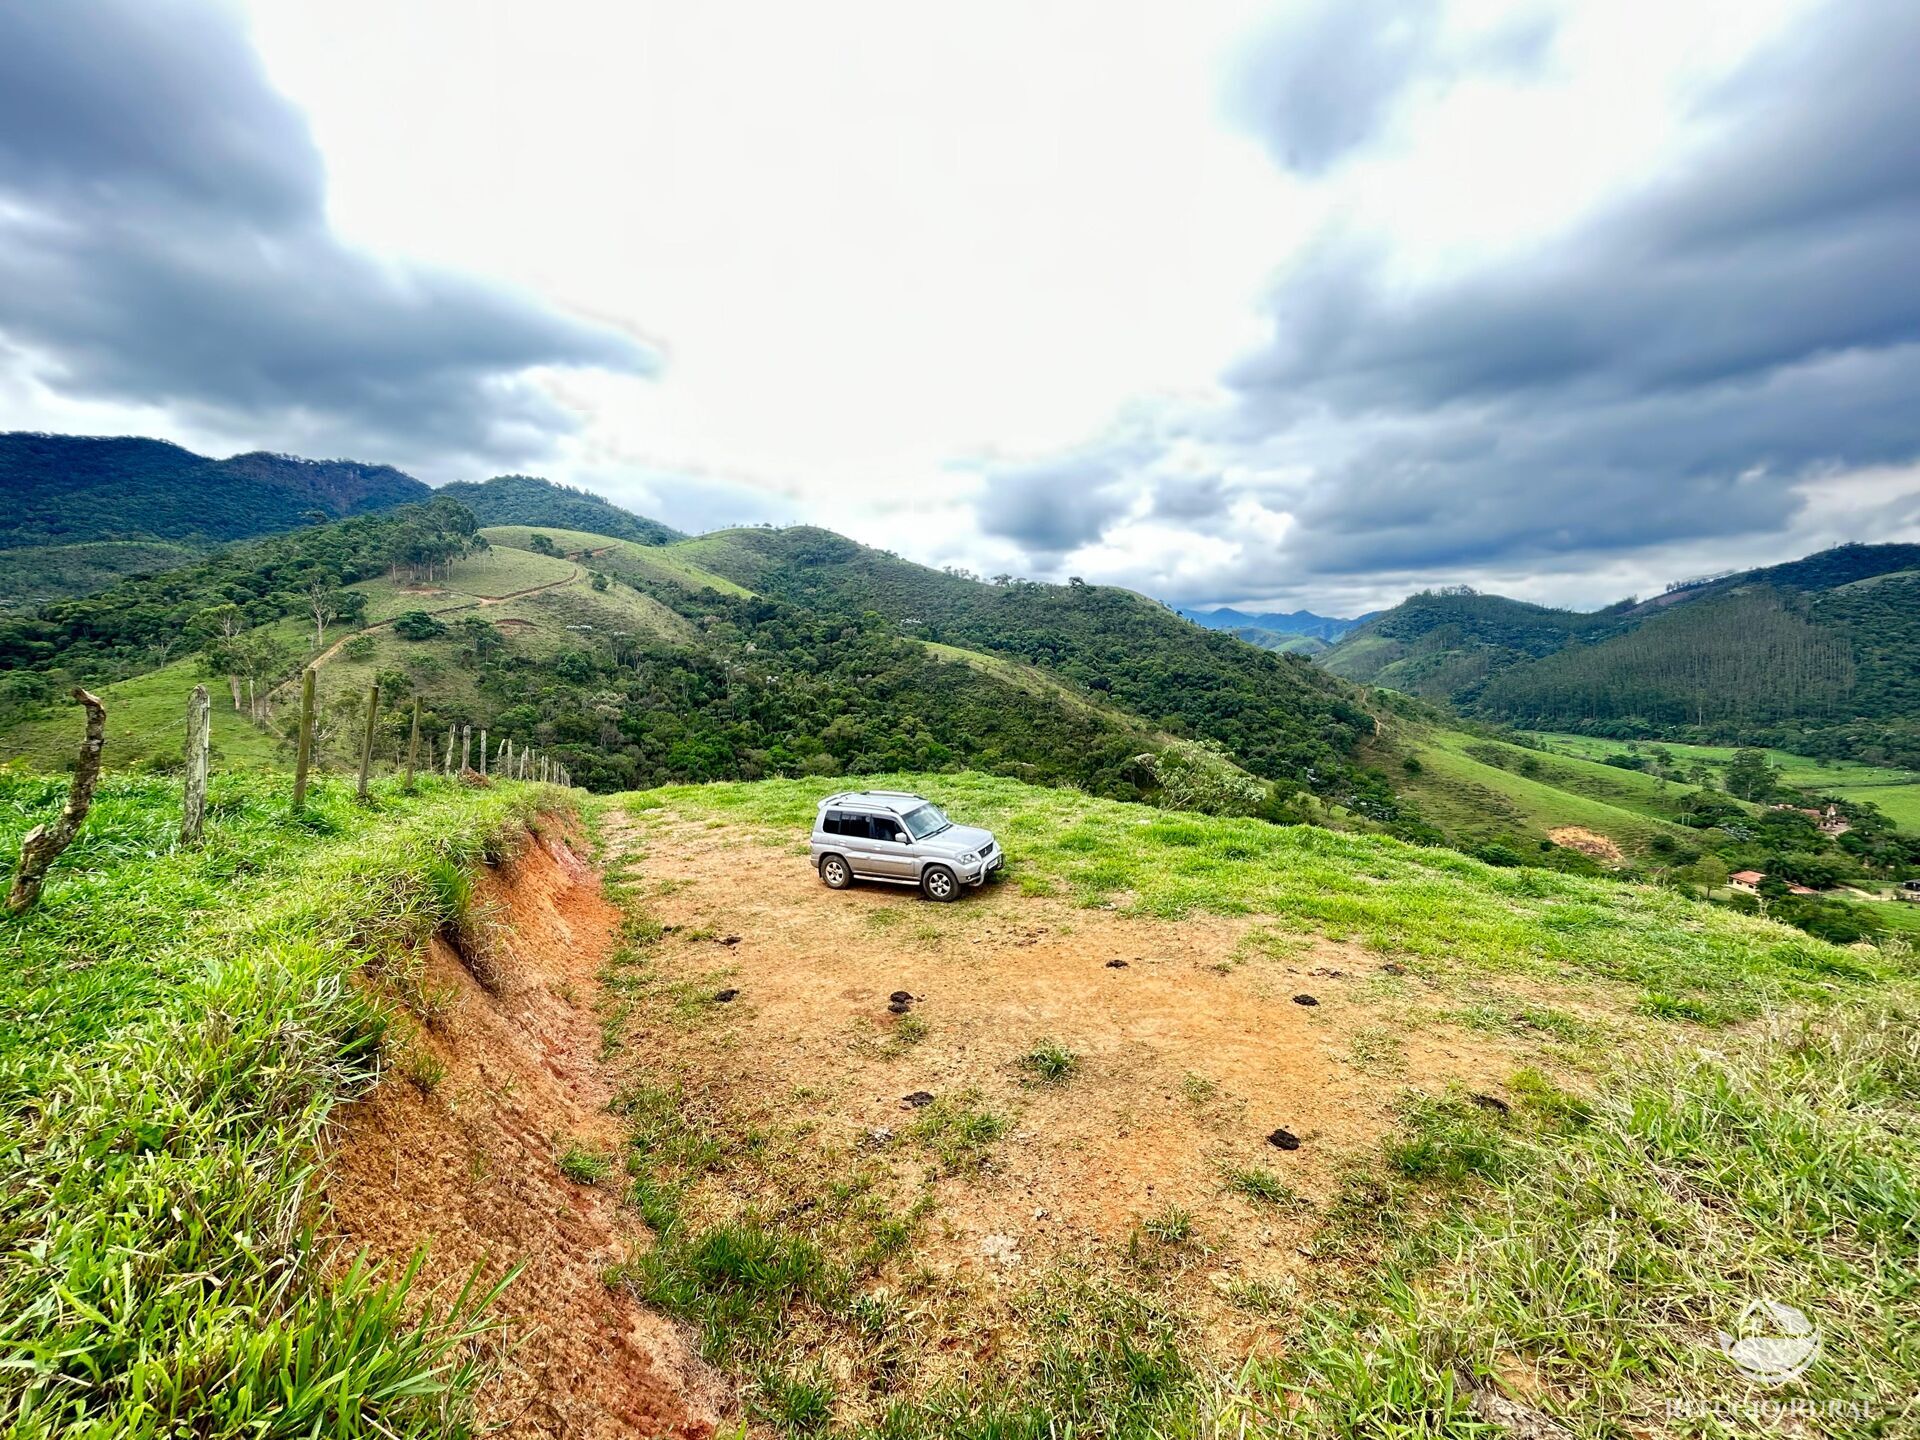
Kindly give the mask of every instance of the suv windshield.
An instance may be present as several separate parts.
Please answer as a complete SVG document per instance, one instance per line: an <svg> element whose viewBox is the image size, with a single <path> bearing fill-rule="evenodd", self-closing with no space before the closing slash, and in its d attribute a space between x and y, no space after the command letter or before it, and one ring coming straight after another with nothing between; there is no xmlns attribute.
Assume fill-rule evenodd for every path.
<svg viewBox="0 0 1920 1440"><path fill-rule="evenodd" d="M922 839L950 827L951 823L934 804L924 804L903 816L903 820L914 840Z"/></svg>

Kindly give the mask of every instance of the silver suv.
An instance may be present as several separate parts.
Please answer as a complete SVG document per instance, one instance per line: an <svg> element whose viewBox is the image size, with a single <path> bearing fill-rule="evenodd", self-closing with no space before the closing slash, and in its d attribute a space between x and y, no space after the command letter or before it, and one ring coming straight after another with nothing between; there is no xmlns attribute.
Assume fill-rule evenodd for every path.
<svg viewBox="0 0 1920 1440"><path fill-rule="evenodd" d="M940 902L956 900L963 886L977 886L1004 864L1004 855L991 831L953 824L938 807L924 797L903 792L867 791L833 795L819 804L810 845L811 858L825 885L844 890L857 878L918 886L927 897Z"/></svg>

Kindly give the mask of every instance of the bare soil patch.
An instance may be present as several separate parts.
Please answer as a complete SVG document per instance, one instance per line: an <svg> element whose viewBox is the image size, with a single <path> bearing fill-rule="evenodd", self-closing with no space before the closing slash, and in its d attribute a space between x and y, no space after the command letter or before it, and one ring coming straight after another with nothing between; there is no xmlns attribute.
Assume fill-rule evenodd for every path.
<svg viewBox="0 0 1920 1440"><path fill-rule="evenodd" d="M1172 1207L1191 1218L1191 1238L1170 1261L1178 1304L1208 1330L1221 1354L1253 1353L1278 1343L1278 1321L1228 1300L1245 1281L1290 1286L1311 1263L1307 1242L1351 1161L1375 1156L1404 1086L1495 1093L1526 1055L1522 1040L1408 1020L1428 997L1423 980L1364 950L1291 936L1276 944L1257 919L1196 916L1174 923L1082 908L996 884L943 907L904 889L870 883L837 893L820 884L800 847L748 831L658 811L607 817L609 850L627 855L627 880L665 933L649 953L663 983L678 995L677 1020L642 1006L626 1029L627 1064L685 1087L691 1106L757 1127L804 1125L827 1165L851 1156L892 1166L902 1196L928 1184L929 1155L912 1130L929 1106L959 1102L1009 1120L980 1169L943 1173L931 1183L936 1206L913 1260L947 1277L956 1291L1012 1287L1055 1264L1104 1267L1138 1253L1142 1228ZM1265 1204L1228 1186L1231 1171L1270 1169L1298 1201ZM1073 1056L1071 1072L1050 1081L1031 1053L1047 1041Z"/></svg>
<svg viewBox="0 0 1920 1440"><path fill-rule="evenodd" d="M499 1307L511 1320L505 1369L481 1396L483 1422L505 1436L707 1436L731 1414L724 1387L689 1351L675 1327L603 1280L605 1270L648 1241L643 1227L619 1208L619 1166L606 1186L578 1185L560 1173L558 1158L570 1143L616 1156L622 1139L607 1109L611 1091L597 1060L596 977L618 919L589 870L557 833L546 833L478 882L475 910L489 958L486 989L447 939L434 940L414 983L437 1003L417 1046L445 1071L430 1089L396 1072L341 1114L325 1182L335 1236L345 1255L362 1250L393 1267L426 1247L425 1280L447 1299L476 1268L488 1283L522 1265Z"/></svg>
<svg viewBox="0 0 1920 1440"><path fill-rule="evenodd" d="M1549 830L1548 837L1556 844L1576 850L1603 864L1617 867L1626 863L1626 857L1618 844L1608 837L1578 826L1562 826Z"/></svg>

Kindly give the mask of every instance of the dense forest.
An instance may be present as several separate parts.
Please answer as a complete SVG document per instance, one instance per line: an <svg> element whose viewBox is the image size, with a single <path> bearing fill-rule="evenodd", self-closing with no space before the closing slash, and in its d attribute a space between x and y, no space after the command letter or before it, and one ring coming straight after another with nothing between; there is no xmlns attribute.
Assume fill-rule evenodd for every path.
<svg viewBox="0 0 1920 1440"><path fill-rule="evenodd" d="M962 764L1044 783L1069 783L1116 798L1137 798L1154 778L1135 758L1158 745L1146 725L1114 712L1043 696L1017 695L989 675L900 636L875 617L804 609L778 601L647 585L646 591L700 626L698 647L675 646L656 640L582 637L575 647L547 657L512 654L503 645L471 657L497 726L535 738L592 789L620 789L668 782L808 773L841 774L900 768L939 770Z"/></svg>
<svg viewBox="0 0 1920 1440"><path fill-rule="evenodd" d="M70 545L29 546L0 551L0 611L34 605L71 596L91 594L129 576L154 574L191 563L201 552L191 544L155 540L85 541Z"/></svg>
<svg viewBox="0 0 1920 1440"><path fill-rule="evenodd" d="M1528 666L1508 670L1491 679L1478 696L1477 708L1534 729L1562 729L1569 720L1637 720L1651 731L1722 723L1763 724L1793 716L1828 717L1845 711L1856 683L1851 648L1845 634L1807 622L1804 598L1790 592L1745 587L1726 596L1698 601L1665 613L1603 644L1571 646Z"/></svg>
<svg viewBox="0 0 1920 1440"><path fill-rule="evenodd" d="M0 489L9 503L0 520L0 549L106 540L165 540L189 542L202 549L234 540L291 530L322 520L367 513L427 499L429 487L391 467L256 453L214 461L167 442L135 437L89 437L15 432L0 434Z"/></svg>
<svg viewBox="0 0 1920 1440"><path fill-rule="evenodd" d="M537 525L592 533L649 545L666 544L683 537L678 532L652 519L638 516L587 491L530 476L505 475L482 482L452 482L436 492L465 506L483 526L508 525Z"/></svg>

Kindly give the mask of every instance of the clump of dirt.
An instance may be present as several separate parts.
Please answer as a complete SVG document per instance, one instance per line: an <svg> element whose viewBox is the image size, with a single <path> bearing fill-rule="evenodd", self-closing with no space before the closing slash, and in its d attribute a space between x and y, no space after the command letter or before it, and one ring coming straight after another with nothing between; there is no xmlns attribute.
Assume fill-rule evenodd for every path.
<svg viewBox="0 0 1920 1440"><path fill-rule="evenodd" d="M1626 857L1618 844L1608 837L1581 827L1568 825L1554 828L1548 831L1548 838L1558 845L1578 851L1603 864L1616 867L1626 864Z"/></svg>
<svg viewBox="0 0 1920 1440"><path fill-rule="evenodd" d="M392 1077L338 1114L325 1189L341 1257L363 1251L396 1268L422 1247L429 1254L421 1277L444 1302L475 1270L489 1284L522 1265L496 1309L509 1320L504 1371L480 1395L483 1429L512 1437L705 1437L734 1417L723 1383L699 1362L675 1327L603 1281L603 1271L648 1241L644 1228L620 1210L615 1190L577 1184L561 1175L556 1158L569 1144L615 1154L624 1140L608 1111L610 1089L597 1061L600 1039L591 1004L618 919L588 869L561 838L547 832L476 883L473 924L462 928L460 949L437 938L422 959L419 992L437 997L433 1025L414 1038L413 1084ZM484 956L478 974L461 957Z"/></svg>

